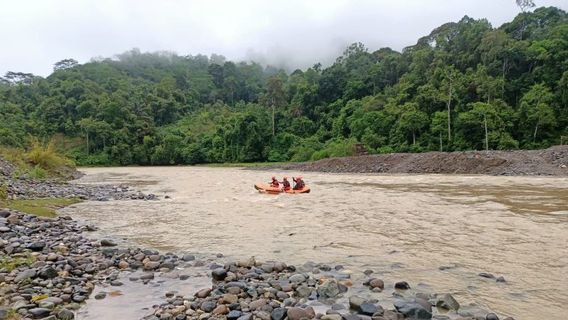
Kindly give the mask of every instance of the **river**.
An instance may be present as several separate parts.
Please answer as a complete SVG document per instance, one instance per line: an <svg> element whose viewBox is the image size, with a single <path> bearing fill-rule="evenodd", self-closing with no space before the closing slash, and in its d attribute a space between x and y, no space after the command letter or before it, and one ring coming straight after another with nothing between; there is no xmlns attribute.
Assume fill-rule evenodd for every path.
<svg viewBox="0 0 568 320"><path fill-rule="evenodd" d="M293 264L301 264L310 261L344 265L358 275L367 269L375 270L375 276L394 281L406 280L414 287L433 292L451 292L462 305L473 303L498 313L521 319L561 319L565 317L568 299L568 179L544 177L505 177L450 175L374 175L303 173L305 182L312 188L311 194L289 195L260 195L253 187L254 182L267 182L273 174L279 177L292 174L287 172L243 170L235 168L177 167L127 167L123 168L82 168L86 175L77 183L127 183L145 192L170 197L159 201L127 201L85 202L63 209L63 213L97 225L103 235L112 236L129 244L167 251L203 254L221 253L232 258L255 256L257 260L278 260ZM504 277L507 282L501 283L478 276L481 271Z"/></svg>

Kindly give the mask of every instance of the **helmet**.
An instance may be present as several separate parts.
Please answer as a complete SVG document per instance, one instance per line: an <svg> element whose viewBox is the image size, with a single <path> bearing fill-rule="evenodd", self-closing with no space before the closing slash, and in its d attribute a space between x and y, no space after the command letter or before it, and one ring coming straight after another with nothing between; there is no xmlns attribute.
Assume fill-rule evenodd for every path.
<svg viewBox="0 0 568 320"><path fill-rule="evenodd" d="M283 180L287 180L287 177L283 177Z"/></svg>
<svg viewBox="0 0 568 320"><path fill-rule="evenodd" d="M301 177L297 177L295 178L301 180L303 178Z"/></svg>
<svg viewBox="0 0 568 320"><path fill-rule="evenodd" d="M272 180L276 180L276 177L274 176L273 175Z"/></svg>

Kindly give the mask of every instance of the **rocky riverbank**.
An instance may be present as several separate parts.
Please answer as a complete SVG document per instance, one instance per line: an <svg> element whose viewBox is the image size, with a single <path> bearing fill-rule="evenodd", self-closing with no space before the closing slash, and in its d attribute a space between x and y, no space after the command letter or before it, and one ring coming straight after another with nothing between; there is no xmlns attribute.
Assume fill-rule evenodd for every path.
<svg viewBox="0 0 568 320"><path fill-rule="evenodd" d="M556 146L543 150L493 151L440 152L370 155L351 157L323 159L318 161L301 163L292 163L264 168L254 168L257 169L279 169L299 171L342 173L430 174L475 174L515 176L522 175L568 176L568 146Z"/></svg>
<svg viewBox="0 0 568 320"><path fill-rule="evenodd" d="M13 211L0 210L0 249L1 255L0 280L0 320L18 315L22 319L74 319L77 311L92 294L95 286L119 287L123 285L124 274L130 275L127 280L160 286L159 275L170 274L169 278L190 283L191 278L179 270L207 266L212 284L188 296L179 295L175 292L167 292L163 303L150 307L146 319L155 319L284 320L318 319L327 320L439 319L499 319L496 315L475 306L462 306L449 294L430 294L413 291L411 283L390 281L374 277L371 270L365 271L366 279L365 283L353 283L350 272L342 267L311 263L295 267L281 262L258 262L253 258L241 261L223 261L222 255L216 260L196 260L195 256L169 253L164 254L151 250L121 247L109 239L91 240L86 233L96 228L80 224L68 217L59 217L55 219L41 218ZM395 301L391 308L383 307L373 295L380 292L394 296ZM94 299L106 299L106 292L98 292Z"/></svg>
<svg viewBox="0 0 568 320"><path fill-rule="evenodd" d="M0 187L5 187L9 199L61 198L76 198L84 200L104 201L111 200L124 200L128 199L143 200L156 200L158 196L151 194L144 194L131 188L126 185L95 185L77 184L71 183L62 179L50 179L44 180L32 179L24 174L18 174L17 168L10 162L0 158ZM81 177L81 173L74 169L68 168L68 177L73 178Z"/></svg>

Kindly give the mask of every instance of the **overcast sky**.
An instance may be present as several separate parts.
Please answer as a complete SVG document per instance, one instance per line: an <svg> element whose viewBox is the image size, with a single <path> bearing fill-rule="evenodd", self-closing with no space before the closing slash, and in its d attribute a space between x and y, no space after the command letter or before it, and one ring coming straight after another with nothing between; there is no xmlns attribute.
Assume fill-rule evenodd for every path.
<svg viewBox="0 0 568 320"><path fill-rule="evenodd" d="M290 68L310 66L319 61L325 64L334 59L349 43L362 42L371 50L387 46L397 50L415 43L419 37L429 34L432 29L448 21L456 21L465 15L475 18L487 18L494 27L512 19L520 11L513 0L350 0L288 0L284 1L254 0L15 0L0 0L0 76L7 71L21 71L46 76L51 72L54 63L65 58L73 58L84 64L93 57L110 57L133 48L138 48L143 51L174 51L181 55L219 53L232 60L256 60ZM568 0L535 0L538 6L556 6L568 11Z"/></svg>

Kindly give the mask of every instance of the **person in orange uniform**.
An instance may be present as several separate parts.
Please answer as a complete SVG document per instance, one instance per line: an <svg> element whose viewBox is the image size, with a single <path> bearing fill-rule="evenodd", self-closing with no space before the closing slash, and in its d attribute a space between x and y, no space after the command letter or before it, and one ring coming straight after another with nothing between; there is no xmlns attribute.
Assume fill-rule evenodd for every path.
<svg viewBox="0 0 568 320"><path fill-rule="evenodd" d="M291 186L289 181L288 181L287 177L283 177L282 186L283 184L283 191L287 191L290 190Z"/></svg>
<svg viewBox="0 0 568 320"><path fill-rule="evenodd" d="M301 177L293 177L293 181L295 182L294 188L292 189L296 190L300 190L304 188L305 186L305 184Z"/></svg>
<svg viewBox="0 0 568 320"><path fill-rule="evenodd" d="M271 183L270 181L270 186L273 187L277 188L279 187L279 183L275 176L273 176L272 179Z"/></svg>

